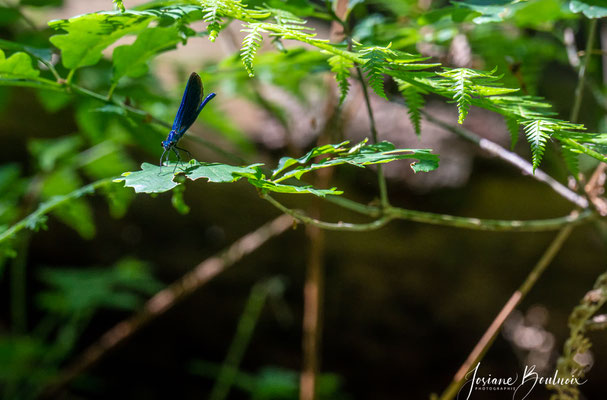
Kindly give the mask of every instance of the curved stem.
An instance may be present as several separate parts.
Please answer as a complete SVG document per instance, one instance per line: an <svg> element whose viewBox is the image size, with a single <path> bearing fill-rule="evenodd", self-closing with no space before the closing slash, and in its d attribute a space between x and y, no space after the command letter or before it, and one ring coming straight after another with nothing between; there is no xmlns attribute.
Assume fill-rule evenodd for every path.
<svg viewBox="0 0 607 400"><path fill-rule="evenodd" d="M391 207L384 213L395 218L424 223L461 228L486 231L534 232L547 231L556 230L564 226L581 224L597 217L591 210L584 210L580 212L575 211L566 216L554 218L534 220L502 220L471 218L417 211Z"/></svg>
<svg viewBox="0 0 607 400"><path fill-rule="evenodd" d="M524 281L505 304L492 323L467 358L454 377L452 382L442 394L439 400L450 400L456 397L462 386L464 385L467 374L472 369L479 363L495 340L504 322L517 305L524 299L546 268L552 261L566 240L572 232L573 226L569 225L561 229Z"/></svg>
<svg viewBox="0 0 607 400"><path fill-rule="evenodd" d="M112 99L113 94L117 86L117 82L113 82L111 85L109 90L108 91L107 97L107 101L111 101Z"/></svg>
<svg viewBox="0 0 607 400"><path fill-rule="evenodd" d="M519 169L522 173L548 185L558 194L564 198L582 208L587 208L589 204L587 199L568 188L540 169L536 169L534 174L532 164L515 153L508 150L496 143L484 138L482 138L473 132L461 126L452 125L437 118L422 109L421 112L426 120L463 138L477 145L482 149L514 166ZM579 145L585 151L592 151L583 146ZM558 140L566 140L559 137Z"/></svg>
<svg viewBox="0 0 607 400"><path fill-rule="evenodd" d="M266 193L262 197L284 213L305 224L313 225L322 229L338 231L359 231L357 232L368 231L378 229L387 224L394 217L389 217L385 216L369 223L356 224L343 222L333 223L321 221L310 217L301 211L290 209L279 202Z"/></svg>
<svg viewBox="0 0 607 400"><path fill-rule="evenodd" d="M370 128L374 144L378 142L378 136L376 128L375 120L369 97L368 90L361 71L360 66L356 65L356 69L359 82L360 82L363 94L370 123ZM377 164L378 183L380 194L380 201L383 208L389 207L389 201L388 197L385 177L383 173L383 165Z"/></svg>
<svg viewBox="0 0 607 400"><path fill-rule="evenodd" d="M345 200L342 204L349 208L367 215L375 215L377 219L368 223L352 223L340 222L334 223L317 220L300 211L291 209L287 207L266 193L261 196L284 213L303 223L312 225L326 230L343 231L353 231L362 232L379 229L392 220L398 219L430 224L477 230L490 231L534 232L556 230L565 226L576 225L586 222L597 216L589 209L580 212L574 211L569 216L537 220L501 220L470 218L404 209L390 206L386 209L380 210L374 207L366 207L362 205L353 206L357 203ZM379 210L382 215L377 215Z"/></svg>
<svg viewBox="0 0 607 400"><path fill-rule="evenodd" d="M570 119L573 122L577 122L582 101L584 85L586 77L586 73L590 60L596 33L597 19L590 19L590 25L589 32L586 44L586 49L583 63L582 63L578 73L578 82L575 91L574 103L572 109Z"/></svg>
<svg viewBox="0 0 607 400"><path fill-rule="evenodd" d="M118 177L112 177L99 180L90 184L86 185L81 188L63 196L57 196L41 204L38 209L9 228L1 233L0 234L0 243L10 238L25 228L35 229L38 225L41 217L42 217L59 206L74 199L93 192L97 189L112 182L112 181Z"/></svg>

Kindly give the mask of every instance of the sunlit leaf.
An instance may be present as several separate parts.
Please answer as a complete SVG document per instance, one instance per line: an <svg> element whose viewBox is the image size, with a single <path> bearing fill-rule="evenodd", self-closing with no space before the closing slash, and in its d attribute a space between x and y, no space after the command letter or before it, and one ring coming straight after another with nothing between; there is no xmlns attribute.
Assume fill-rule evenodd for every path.
<svg viewBox="0 0 607 400"><path fill-rule="evenodd" d="M601 18L607 16L607 3L603 0L570 0L570 10L575 13L578 13L582 12L586 17L591 18Z"/></svg>
<svg viewBox="0 0 607 400"><path fill-rule="evenodd" d="M121 77L126 76L135 78L145 75L148 70L147 62L159 52L175 47L184 38L180 31L174 26L168 27L159 27L146 29L139 34L135 42L131 45L125 45L117 47L113 53L114 73L113 80L118 81Z"/></svg>
<svg viewBox="0 0 607 400"><path fill-rule="evenodd" d="M8 58L6 58L4 52L0 49L0 78L9 79L18 79L37 78L41 72L32 67L32 60L28 54L21 52L14 53Z"/></svg>
<svg viewBox="0 0 607 400"><path fill-rule="evenodd" d="M56 20L49 22L49 26L57 30L63 30L68 33L51 36L50 40L61 52L63 65L69 69L74 69L95 64L101 59L103 50L120 38L128 34L144 29L154 17L146 13L134 13L106 12L78 16L65 20Z"/></svg>

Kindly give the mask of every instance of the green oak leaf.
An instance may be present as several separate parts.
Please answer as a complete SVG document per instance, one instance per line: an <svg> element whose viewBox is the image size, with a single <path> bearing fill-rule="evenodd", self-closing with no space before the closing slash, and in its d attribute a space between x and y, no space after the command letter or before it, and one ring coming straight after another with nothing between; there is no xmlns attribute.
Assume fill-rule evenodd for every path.
<svg viewBox="0 0 607 400"><path fill-rule="evenodd" d="M290 157L282 157L279 161L277 168L272 171L272 175L273 177L295 164L305 164L309 162L313 158L322 155L327 155L334 154L347 150L343 147L350 143L349 141L345 141L338 144L329 144L321 146L316 147L311 150L303 156L299 158L295 159Z"/></svg>
<svg viewBox="0 0 607 400"><path fill-rule="evenodd" d="M519 4L521 0L495 0L491 1L483 0L462 0L458 1L451 1L457 7L464 7L481 14L481 15L473 19L473 23L480 24L491 22L500 22L512 17L513 17L518 8L524 6L524 4Z"/></svg>
<svg viewBox="0 0 607 400"><path fill-rule="evenodd" d="M349 142L316 147L302 157L296 159L285 157L281 159L273 175L273 179L268 179L260 167L263 164L254 164L242 167L219 163L200 162L193 160L188 163L170 163L162 167L144 163L141 171L123 173L122 177L115 180L115 182L124 182L126 186L134 188L136 192L159 193L171 190L186 179L195 180L205 177L209 182L226 183L234 182L245 177L250 184L263 191L298 194L311 194L322 197L329 194L338 195L343 193L335 188L319 189L308 185L280 183L290 177L299 180L305 173L322 168L345 164L363 167L367 165L385 163L401 159L415 159L411 166L415 172L427 172L438 168L439 157L430 150L404 149L396 149L392 143L384 142L368 145L366 139L356 145L348 146ZM314 158L323 155L327 157L315 163L311 163ZM292 166L296 167L284 173L287 169ZM181 182L175 182L176 176Z"/></svg>
<svg viewBox="0 0 607 400"><path fill-rule="evenodd" d="M115 179L114 182L124 182L125 186L133 188L137 193L160 193L169 191L179 184L173 181L173 168L169 166L162 168L158 166L147 163L143 163L140 171L130 172L126 172L122 174L122 177Z"/></svg>
<svg viewBox="0 0 607 400"><path fill-rule="evenodd" d="M40 71L32 67L31 58L26 53L20 52L14 53L8 58L6 58L4 52L0 49L0 78L9 79L19 79L38 78Z"/></svg>
<svg viewBox="0 0 607 400"><path fill-rule="evenodd" d="M29 46L19 43L6 40L0 39L0 48L11 50L19 51L23 51L40 60L47 63L51 62L52 53L51 49L47 48L41 48Z"/></svg>
<svg viewBox="0 0 607 400"><path fill-rule="evenodd" d="M127 13L111 12L104 12L100 13L87 14L74 17L67 20L55 20L48 23L53 29L62 29L68 33L55 35L50 38L51 43L61 50L63 65L69 69L74 69L95 64L101 59L103 50L120 38L128 34L144 29L154 17L148 14L131 12Z"/></svg>
<svg viewBox="0 0 607 400"><path fill-rule="evenodd" d="M131 45L125 45L116 47L113 53L114 72L113 81L115 82L125 75L133 78L140 77L146 74L148 70L147 62L158 53L175 47L181 41L185 38L176 26L170 26L168 27L159 27L144 29L138 36L135 42Z"/></svg>
<svg viewBox="0 0 607 400"><path fill-rule="evenodd" d="M253 168L263 164L255 164L245 167L240 167L217 163L207 163L197 162L197 163L187 168L185 172L187 178L193 180L203 178L207 178L209 182L214 182L218 183L227 182L234 182L245 176L255 175L258 172Z"/></svg>
<svg viewBox="0 0 607 400"><path fill-rule="evenodd" d="M343 193L343 191L339 191L334 187L330 189L318 189L311 186L297 186L277 183L264 179L260 179L248 178L249 183L261 189L278 193L303 194L312 194L321 197L328 195L339 195Z"/></svg>
<svg viewBox="0 0 607 400"><path fill-rule="evenodd" d="M601 18L607 16L607 2L604 0L571 0L569 4L570 10L575 13L582 12L586 17L591 18Z"/></svg>
<svg viewBox="0 0 607 400"><path fill-rule="evenodd" d="M176 163L171 163L162 167L146 163L141 164L142 170L134 172L127 172L123 174L121 178L116 179L115 182L124 182L126 187L132 187L137 193L160 193L169 191L179 184L172 179L176 176L173 171L183 174L187 179L194 180L205 178L210 182L219 183L225 183L237 181L243 177L253 177L257 176L257 170L253 168L262 164L254 164L248 167L241 167L218 163L208 163L193 161L186 164L182 163L177 165L177 169L175 169Z"/></svg>
<svg viewBox="0 0 607 400"><path fill-rule="evenodd" d="M431 153L430 149L396 149L393 144L385 141L376 144L366 145L366 140L348 150L345 154L340 154L336 157L332 158L326 158L318 162L303 166L299 166L281 176L278 180L284 180L290 178L300 179L303 174L319 169L344 164L348 164L360 167L368 165L385 163L401 159L417 159L418 161L410 164L414 172L428 172L438 168L439 156Z"/></svg>

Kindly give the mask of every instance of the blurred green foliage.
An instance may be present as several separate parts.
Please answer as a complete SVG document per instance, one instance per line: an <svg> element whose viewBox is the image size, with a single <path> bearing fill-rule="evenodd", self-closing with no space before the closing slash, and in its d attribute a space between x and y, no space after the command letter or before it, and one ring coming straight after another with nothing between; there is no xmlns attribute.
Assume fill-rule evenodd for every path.
<svg viewBox="0 0 607 400"><path fill-rule="evenodd" d="M118 9L53 21L43 27L28 15L64 5L61 0L23 0L8 2L0 10L0 110L3 114L2 139L17 141L23 152L12 154L7 144L0 167L0 235L22 220L33 232L50 224L45 211L35 215L35 210L52 210L51 222L60 221L87 241L94 238L102 222L97 202L84 197L87 183L114 177L138 167L141 159L157 160L160 142L176 111L185 81L168 91L159 85L155 58L203 36L215 41L231 23L245 22L248 38L232 55L213 63L201 57L199 69L206 85L227 98L238 98L258 105L284 124L298 118L282 103L262 98L258 85L272 85L294 97L304 108L310 104L309 91L326 89L325 74L332 70L340 87L341 103L350 95L353 66L360 63L372 89L384 99L404 98L417 133L422 134L420 122L426 99L454 101L462 123L472 105L501 113L508 122L514 147L522 126L531 145L533 165L537 168L549 143L565 136L605 155L605 136L582 133L582 126L559 119L540 96L546 68L570 69L562 38L569 28L582 40L589 19L607 16L605 5L595 0L468 1L436 2L427 10L416 0L349 1L347 30L353 42L326 43L304 24L303 18L327 29L326 22L336 19L330 3L304 1L155 1L127 10L123 1L113 1ZM0 337L0 394L7 399L32 399L56 376L61 366L72 355L93 316L104 309L135 311L145 297L163 287L145 261L123 257L107 266L50 266L37 260L27 263L29 236L9 237L0 242L0 281L10 292L11 311L3 310ZM239 160L272 158L229 116L232 111L210 102L204 116L205 133L222 151L204 155L215 162L183 164L188 178L230 183L243 177L260 189L285 193L336 194L330 189L317 189L273 181L279 171L297 180L306 172L338 164L364 165L420 156L414 167L423 172L436 168L437 156L421 150L398 156L390 143L381 143L367 153L338 145L303 149L304 156L282 157L273 176L256 164L243 167L228 164L226 153ZM294 371L270 366L250 375L239 371L240 388L256 399L296 399L297 377ZM128 186L155 193L173 189L172 205L181 215L191 211L185 200L185 186L173 179L172 168L143 164L142 169L122 178ZM130 188L109 182L98 187L113 218L124 217L135 195ZM343 395L338 377L327 373L319 378L319 398L338 398ZM463 36L469 48L469 65L451 65L450 52L455 39ZM11 118L12 111L26 103L43 123ZM192 365L193 372L216 379L218 368L203 363ZM601 74L598 62L591 62L588 73L589 85L600 86ZM581 173L595 168L596 160L582 155ZM579 158L579 149L564 146L565 157ZM30 320L25 332L15 328L14 319ZM606 102L602 90L591 92L596 103ZM134 41L106 50L124 37ZM205 21L206 29L198 32L193 22ZM313 156L337 156L312 164ZM14 279L27 279L30 285L13 285ZM577 163L568 161L567 167L575 171ZM263 41L275 48L264 52ZM440 63L454 68L438 70Z"/></svg>

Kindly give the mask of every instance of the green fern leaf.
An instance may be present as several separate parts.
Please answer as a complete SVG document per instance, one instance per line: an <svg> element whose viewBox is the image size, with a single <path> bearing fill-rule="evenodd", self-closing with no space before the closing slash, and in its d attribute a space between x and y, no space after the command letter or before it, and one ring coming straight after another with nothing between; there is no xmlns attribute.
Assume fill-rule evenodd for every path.
<svg viewBox="0 0 607 400"><path fill-rule="evenodd" d="M122 0L113 0L113 2L118 9L122 12L125 12L126 10Z"/></svg>
<svg viewBox="0 0 607 400"><path fill-rule="evenodd" d="M209 37L208 37L211 42L215 41L221 29L221 16L220 11L221 1L207 1L203 3L203 20L208 23L207 30Z"/></svg>
<svg viewBox="0 0 607 400"><path fill-rule="evenodd" d="M328 59L328 62L331 67L331 71L335 73L335 76L339 86L340 90L340 99L339 104L342 104L348 93L350 85L348 79L350 77L351 69L353 66L353 62L339 55L336 55Z"/></svg>
<svg viewBox="0 0 607 400"><path fill-rule="evenodd" d="M553 126L554 124L550 121L540 119L528 121L524 124L524 129L527 139L530 144L532 153L532 162L534 171L539 165L542 159L545 149L547 140L552 132L554 132Z"/></svg>
<svg viewBox="0 0 607 400"><path fill-rule="evenodd" d="M518 141L519 135L519 123L515 118L509 117L505 117L506 126L510 134L511 140L511 149L513 150L516 145Z"/></svg>
<svg viewBox="0 0 607 400"><path fill-rule="evenodd" d="M244 38L243 43L241 50L241 58L244 65L250 77L254 77L253 64L253 60L263 40L262 32L266 32L262 28L262 24L249 24L243 31L250 33Z"/></svg>
<svg viewBox="0 0 607 400"><path fill-rule="evenodd" d="M288 29L297 30L301 30L306 29L305 25L306 21L301 19L294 14L288 11L280 9L272 8L265 9L260 9L271 13L272 17L276 22L276 24Z"/></svg>
<svg viewBox="0 0 607 400"><path fill-rule="evenodd" d="M457 68L438 75L452 79L447 89L450 91L453 98L457 105L458 111L458 123L462 124L468 114L471 103L471 99L473 91L472 87L473 83L470 79L472 75L468 69L464 68Z"/></svg>
<svg viewBox="0 0 607 400"><path fill-rule="evenodd" d="M362 66L362 68L365 72L370 86L378 96L385 98L387 101L387 97L384 90L384 76L383 78L384 66L386 64L385 55L385 48L377 47L373 47L371 48L367 48L361 51L362 57L366 61Z"/></svg>
<svg viewBox="0 0 607 400"><path fill-rule="evenodd" d="M421 134L421 109L425 106L425 101L422 95L428 93L400 79L396 79L399 90L404 97L411 123L414 127L416 135L419 137Z"/></svg>
<svg viewBox="0 0 607 400"><path fill-rule="evenodd" d="M259 10L247 9L245 5L239 0L199 0L203 8L203 20L209 24L207 28L209 35L209 40L213 42L215 41L219 33L227 24L223 22L223 18L236 19L246 22L254 22L256 19L269 17L271 14L265 10Z"/></svg>
<svg viewBox="0 0 607 400"><path fill-rule="evenodd" d="M566 165L571 174L576 178L580 171L579 166L579 152L572 149L566 146L561 146L561 152Z"/></svg>
<svg viewBox="0 0 607 400"><path fill-rule="evenodd" d="M446 89L456 103L458 108L458 123L462 124L466 117L473 102L476 103L482 98L489 98L492 96L509 94L519 89L502 88L497 80L502 77L494 75L497 69L490 71L479 71L466 68L458 68L456 69L446 69L441 73L437 73L438 77L448 78L445 80L438 79L436 83L436 87Z"/></svg>

